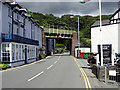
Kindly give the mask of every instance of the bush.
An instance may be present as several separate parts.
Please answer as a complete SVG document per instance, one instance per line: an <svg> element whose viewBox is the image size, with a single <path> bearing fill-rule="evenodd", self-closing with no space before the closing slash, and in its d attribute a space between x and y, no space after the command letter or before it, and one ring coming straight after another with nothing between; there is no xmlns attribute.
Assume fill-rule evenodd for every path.
<svg viewBox="0 0 120 90"><path fill-rule="evenodd" d="M44 59L46 56L46 54L41 54L43 55L39 54L39 59Z"/></svg>
<svg viewBox="0 0 120 90"><path fill-rule="evenodd" d="M10 65L6 64L0 64L0 69L5 69L10 68Z"/></svg>

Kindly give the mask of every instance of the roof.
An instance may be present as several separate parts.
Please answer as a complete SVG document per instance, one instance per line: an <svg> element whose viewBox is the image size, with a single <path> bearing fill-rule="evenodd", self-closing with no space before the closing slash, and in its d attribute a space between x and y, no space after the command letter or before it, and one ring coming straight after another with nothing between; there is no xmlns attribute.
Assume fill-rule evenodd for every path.
<svg viewBox="0 0 120 90"><path fill-rule="evenodd" d="M120 10L120 7L110 18L110 19L116 15Z"/></svg>
<svg viewBox="0 0 120 90"><path fill-rule="evenodd" d="M102 23L103 27L105 25L109 25L110 24L110 20L108 18L107 20L103 20ZM100 26L100 21L96 21L91 27L96 27Z"/></svg>

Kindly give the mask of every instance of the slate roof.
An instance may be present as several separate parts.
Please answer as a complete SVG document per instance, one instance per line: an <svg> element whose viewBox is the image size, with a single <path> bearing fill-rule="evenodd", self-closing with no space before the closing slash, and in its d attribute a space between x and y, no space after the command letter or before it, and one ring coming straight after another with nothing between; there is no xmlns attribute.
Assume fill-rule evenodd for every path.
<svg viewBox="0 0 120 90"><path fill-rule="evenodd" d="M103 27L105 25L110 25L110 20L108 18L107 20L103 20L102 23ZM100 22L98 21L97 21L90 27L99 27L100 26Z"/></svg>

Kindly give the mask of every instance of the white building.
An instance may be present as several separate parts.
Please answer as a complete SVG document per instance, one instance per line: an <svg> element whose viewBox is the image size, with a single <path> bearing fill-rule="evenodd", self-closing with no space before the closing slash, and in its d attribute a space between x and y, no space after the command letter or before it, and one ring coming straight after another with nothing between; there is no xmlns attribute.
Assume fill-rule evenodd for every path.
<svg viewBox="0 0 120 90"><path fill-rule="evenodd" d="M109 61L110 59L110 64L111 62L113 66L114 65L115 53L120 53L120 27L119 29L120 23L120 9L118 9L112 16L109 20L106 20L102 21L102 43L104 47L103 46L103 51L104 55L103 53L104 62ZM100 53L100 46L99 46L101 43L100 32L99 21L98 21L94 23L91 28L91 51L96 53ZM100 60L100 54L98 54L97 57L98 60Z"/></svg>
<svg viewBox="0 0 120 90"><path fill-rule="evenodd" d="M33 22L33 20L31 16L27 14L27 10L23 8L20 7L17 3L13 2L0 2L0 35L3 35L1 36L0 37L2 38L1 49L1 59L2 63L7 63L11 65L12 66L16 66L32 62L37 60L38 58L38 48L42 47L42 28L36 23L38 22Z"/></svg>

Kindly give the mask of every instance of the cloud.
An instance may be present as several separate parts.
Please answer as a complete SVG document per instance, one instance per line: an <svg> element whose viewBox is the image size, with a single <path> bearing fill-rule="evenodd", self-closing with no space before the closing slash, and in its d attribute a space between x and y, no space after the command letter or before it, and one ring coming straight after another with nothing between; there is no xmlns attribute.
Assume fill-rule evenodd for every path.
<svg viewBox="0 0 120 90"><path fill-rule="evenodd" d="M21 4L29 9L33 12L39 12L44 14L48 13L46 14L51 14L51 13L55 15L56 16L60 16L66 14L82 15L91 15L95 16L100 14L99 13L98 2L90 2L85 4L81 4L77 2L20 2L20 4ZM103 2L102 5L102 14L113 14L118 8L118 3L116 2Z"/></svg>

